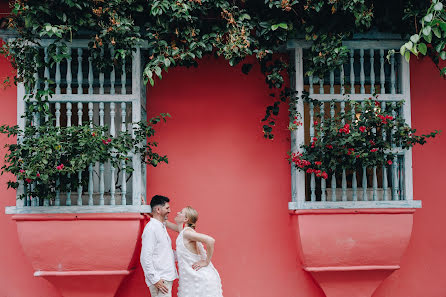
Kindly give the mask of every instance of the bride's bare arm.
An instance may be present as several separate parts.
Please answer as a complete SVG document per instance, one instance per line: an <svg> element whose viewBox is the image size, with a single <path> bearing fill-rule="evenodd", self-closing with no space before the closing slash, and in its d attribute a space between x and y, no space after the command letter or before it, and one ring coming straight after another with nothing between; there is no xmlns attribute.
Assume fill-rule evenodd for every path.
<svg viewBox="0 0 446 297"><path fill-rule="evenodd" d="M178 225L166 220L166 227L174 231L179 232L179 230Z"/></svg>
<svg viewBox="0 0 446 297"><path fill-rule="evenodd" d="M214 251L215 241L215 239L208 235L196 232L190 230L186 230L183 235L187 240L192 241L204 243L206 247L207 256L206 260L202 260L195 263L194 263L192 267L196 270L198 270L203 267L208 266L211 261L212 256Z"/></svg>

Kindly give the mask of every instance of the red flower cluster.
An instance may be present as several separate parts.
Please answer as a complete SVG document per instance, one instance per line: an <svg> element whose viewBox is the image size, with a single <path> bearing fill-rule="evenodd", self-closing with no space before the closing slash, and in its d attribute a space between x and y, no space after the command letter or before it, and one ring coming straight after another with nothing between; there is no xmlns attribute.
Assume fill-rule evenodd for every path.
<svg viewBox="0 0 446 297"><path fill-rule="evenodd" d="M64 164L61 164L57 166L56 169L58 170L62 170L64 168Z"/></svg>
<svg viewBox="0 0 446 297"><path fill-rule="evenodd" d="M32 181L32 180L28 178L24 180L28 183L31 183Z"/></svg>
<svg viewBox="0 0 446 297"><path fill-rule="evenodd" d="M349 124L345 124L343 128L339 129L339 132L342 133L349 134L350 132L350 126Z"/></svg>
<svg viewBox="0 0 446 297"><path fill-rule="evenodd" d="M319 166L323 164L322 163L321 161L315 161L315 165Z"/></svg>
<svg viewBox="0 0 446 297"><path fill-rule="evenodd" d="M380 106L380 103L377 101L375 101L375 105L376 107Z"/></svg>
<svg viewBox="0 0 446 297"><path fill-rule="evenodd" d="M313 123L315 127L316 126L319 124L317 120L316 119Z"/></svg>
<svg viewBox="0 0 446 297"><path fill-rule="evenodd" d="M39 177L40 177L40 173L37 173L36 176Z"/></svg>
<svg viewBox="0 0 446 297"><path fill-rule="evenodd" d="M296 164L299 168L304 168L306 166L312 165L311 164L309 161L301 159L302 153L293 153L292 156L292 162Z"/></svg>
<svg viewBox="0 0 446 297"><path fill-rule="evenodd" d="M111 138L106 139L108 140L102 140L102 141L104 145L109 145L107 144L111 143L112 139L111 141Z"/></svg>
<svg viewBox="0 0 446 297"><path fill-rule="evenodd" d="M317 140L316 136L315 138L314 136L312 140L314 141L311 143L311 148L314 148L315 147L315 143Z"/></svg>
<svg viewBox="0 0 446 297"><path fill-rule="evenodd" d="M295 120L293 122L294 125L298 126L302 126L302 122Z"/></svg>
<svg viewBox="0 0 446 297"><path fill-rule="evenodd" d="M377 113L377 117L381 119L382 123L382 124L386 124L388 123L387 120L392 120L394 119L393 116L385 116L378 114Z"/></svg>
<svg viewBox="0 0 446 297"><path fill-rule="evenodd" d="M376 143L372 140L368 141L370 142L370 144L374 146Z"/></svg>
<svg viewBox="0 0 446 297"><path fill-rule="evenodd" d="M365 126L361 126L360 128L359 126L359 130L362 132L365 132L366 131L366 127Z"/></svg>
<svg viewBox="0 0 446 297"><path fill-rule="evenodd" d="M353 154L354 150L354 148L348 148L348 153L346 154L350 155Z"/></svg>
<svg viewBox="0 0 446 297"><path fill-rule="evenodd" d="M324 171L314 169L309 168L306 172L310 174L313 173L315 173L317 177L321 177L325 179L329 178L328 177L328 174Z"/></svg>
<svg viewBox="0 0 446 297"><path fill-rule="evenodd" d="M331 145L326 145L326 148L331 149L333 149L333 146Z"/></svg>
<svg viewBox="0 0 446 297"><path fill-rule="evenodd" d="M21 173L25 173L25 170L22 169L18 171Z"/></svg>
<svg viewBox="0 0 446 297"><path fill-rule="evenodd" d="M374 148L369 151L371 152L377 152L378 150L378 148Z"/></svg>
<svg viewBox="0 0 446 297"><path fill-rule="evenodd" d="M390 165L394 163L390 160L387 161L388 165Z"/></svg>

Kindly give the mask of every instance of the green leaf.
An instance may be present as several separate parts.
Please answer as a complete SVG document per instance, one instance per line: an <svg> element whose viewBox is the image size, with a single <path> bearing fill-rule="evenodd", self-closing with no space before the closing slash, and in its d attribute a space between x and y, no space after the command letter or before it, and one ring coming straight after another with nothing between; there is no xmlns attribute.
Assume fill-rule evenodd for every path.
<svg viewBox="0 0 446 297"><path fill-rule="evenodd" d="M420 38L418 34L415 34L410 37L410 41L414 42L412 43L416 43L418 42Z"/></svg>
<svg viewBox="0 0 446 297"><path fill-rule="evenodd" d="M423 35L423 36L426 41L426 42L431 43L432 41L432 34L428 34L430 35Z"/></svg>
<svg viewBox="0 0 446 297"><path fill-rule="evenodd" d="M435 27L433 28L432 29L433 33L439 38L441 38L441 32L439 28Z"/></svg>
<svg viewBox="0 0 446 297"><path fill-rule="evenodd" d="M271 26L271 28L273 31L277 30L279 26L276 24L275 24Z"/></svg>
<svg viewBox="0 0 446 297"><path fill-rule="evenodd" d="M431 22L433 18L433 14L431 13L427 15L422 19L426 22Z"/></svg>
<svg viewBox="0 0 446 297"><path fill-rule="evenodd" d="M410 52L408 51L406 51L404 55L406 61L409 62L410 60Z"/></svg>
<svg viewBox="0 0 446 297"><path fill-rule="evenodd" d="M426 55L427 51L427 47L425 43L421 43L418 45L418 49L419 51L422 55Z"/></svg>
<svg viewBox="0 0 446 297"><path fill-rule="evenodd" d="M427 36L431 34L431 30L432 30L431 26L427 26L423 28L422 32L424 36ZM428 42L430 42L429 40Z"/></svg>
<svg viewBox="0 0 446 297"><path fill-rule="evenodd" d="M446 51L442 51L440 54L440 57L442 60L446 60Z"/></svg>

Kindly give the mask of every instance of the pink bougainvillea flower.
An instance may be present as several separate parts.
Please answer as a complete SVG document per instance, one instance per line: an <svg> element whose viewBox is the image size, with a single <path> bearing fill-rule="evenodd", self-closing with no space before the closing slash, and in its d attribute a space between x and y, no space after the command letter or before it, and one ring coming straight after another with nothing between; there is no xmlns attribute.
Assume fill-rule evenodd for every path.
<svg viewBox="0 0 446 297"><path fill-rule="evenodd" d="M25 173L25 170L22 169L18 171L21 173Z"/></svg>

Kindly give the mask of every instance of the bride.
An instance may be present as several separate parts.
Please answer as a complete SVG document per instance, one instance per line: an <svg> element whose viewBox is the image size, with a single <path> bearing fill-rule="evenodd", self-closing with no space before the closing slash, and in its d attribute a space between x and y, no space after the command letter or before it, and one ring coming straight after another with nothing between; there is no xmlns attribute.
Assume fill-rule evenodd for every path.
<svg viewBox="0 0 446 297"><path fill-rule="evenodd" d="M195 226L198 219L198 212L189 205L180 211L175 218L176 224L170 222L166 222L167 227L179 233L176 242L176 248L178 261L179 275L178 297L222 297L222 289L220 276L211 262L214 249L215 240L208 235L199 233L195 231ZM203 242L206 246L206 251L203 246Z"/></svg>

